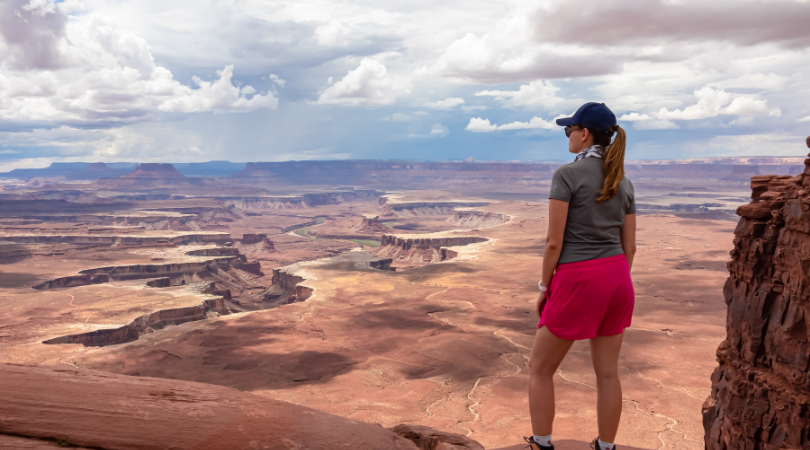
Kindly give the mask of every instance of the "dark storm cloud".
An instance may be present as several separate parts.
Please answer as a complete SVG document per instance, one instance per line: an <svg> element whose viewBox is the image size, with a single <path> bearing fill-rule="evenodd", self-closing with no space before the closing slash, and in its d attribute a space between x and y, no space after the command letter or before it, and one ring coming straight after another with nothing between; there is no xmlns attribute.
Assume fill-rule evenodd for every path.
<svg viewBox="0 0 810 450"><path fill-rule="evenodd" d="M0 36L7 45L10 54L6 54L6 60L16 69L22 70L31 69L43 69L47 70L59 68L64 64L58 49L59 41L63 38L67 16L60 12L51 2L30 2L26 0L1 0L0 5Z"/></svg>
<svg viewBox="0 0 810 450"><path fill-rule="evenodd" d="M655 44L676 41L724 41L740 46L749 46L765 43L773 43L789 49L805 48L810 44L810 4L794 2L768 2L716 1L690 2L686 4L667 4L659 0L619 0L607 2L595 2L587 0L572 0L552 12L540 11L534 16L536 38L541 41L576 43L597 46L608 46L628 44Z"/></svg>

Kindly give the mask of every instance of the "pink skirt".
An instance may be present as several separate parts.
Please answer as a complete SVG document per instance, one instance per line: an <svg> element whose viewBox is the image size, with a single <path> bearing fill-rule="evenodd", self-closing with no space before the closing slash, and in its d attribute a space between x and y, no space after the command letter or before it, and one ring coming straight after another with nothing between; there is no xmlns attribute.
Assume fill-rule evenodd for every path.
<svg viewBox="0 0 810 450"><path fill-rule="evenodd" d="M545 325L554 336L568 340L577 340L593 338L599 336L610 336L622 333L626 327L630 327L634 305L634 291L625 254L610 257L558 265L547 292L548 296L540 318L538 328Z"/></svg>

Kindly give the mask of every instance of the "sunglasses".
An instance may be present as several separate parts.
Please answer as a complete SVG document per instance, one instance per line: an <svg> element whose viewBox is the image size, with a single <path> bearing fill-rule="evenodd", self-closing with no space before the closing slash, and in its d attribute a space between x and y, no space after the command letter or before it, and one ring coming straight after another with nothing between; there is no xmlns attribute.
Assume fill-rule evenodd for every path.
<svg viewBox="0 0 810 450"><path fill-rule="evenodd" d="M564 129L566 137L570 137L570 136L573 131L577 131L581 129L579 128L573 128L570 126L566 126Z"/></svg>

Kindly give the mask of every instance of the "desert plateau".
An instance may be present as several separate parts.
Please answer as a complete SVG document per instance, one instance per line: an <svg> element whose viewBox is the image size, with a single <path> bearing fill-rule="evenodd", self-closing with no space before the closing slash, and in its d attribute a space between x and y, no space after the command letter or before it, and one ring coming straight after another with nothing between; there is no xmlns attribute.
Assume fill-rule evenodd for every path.
<svg viewBox="0 0 810 450"><path fill-rule="evenodd" d="M0 448L50 448L58 443L84 448L455 449L521 449L522 436L531 434L527 402L528 359L537 323L535 305L547 225L549 177L561 163L435 163L373 161L208 164L206 177L182 172L170 164L141 164L121 174L103 164L76 165L2 174L0 221ZM622 449L741 448L746 435L772 443L767 448L808 448L808 326L806 261L808 176L804 159L763 157L627 163L627 174L636 188L639 248L633 273L637 307L619 360L624 393L621 425L616 442ZM586 449L596 430L595 384L587 342L577 342L555 376L558 402L554 441L558 448ZM761 377L776 391L758 385Z"/></svg>

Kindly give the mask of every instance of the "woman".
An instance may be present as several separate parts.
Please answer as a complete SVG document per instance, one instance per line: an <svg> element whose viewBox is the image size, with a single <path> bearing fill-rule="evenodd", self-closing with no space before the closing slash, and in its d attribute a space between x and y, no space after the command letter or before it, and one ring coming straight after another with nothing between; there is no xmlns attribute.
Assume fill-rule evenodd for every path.
<svg viewBox="0 0 810 450"><path fill-rule="evenodd" d="M635 210L633 186L624 176L625 131L616 124L616 117L603 103L586 103L571 117L556 120L558 125L564 126L569 142L569 152L578 154L573 162L559 168L553 176L550 196L549 221L537 309L540 320L533 345L530 362L529 403L534 436L526 439L532 450L553 449L551 442L552 425L555 414L553 376L575 340L590 339L591 353L597 380L597 409L599 434L591 446L596 450L613 450L622 408L621 386L618 377L618 360L624 329L630 326L634 303L634 294L630 273L635 252ZM616 137L611 145L611 138L615 132Z"/></svg>

